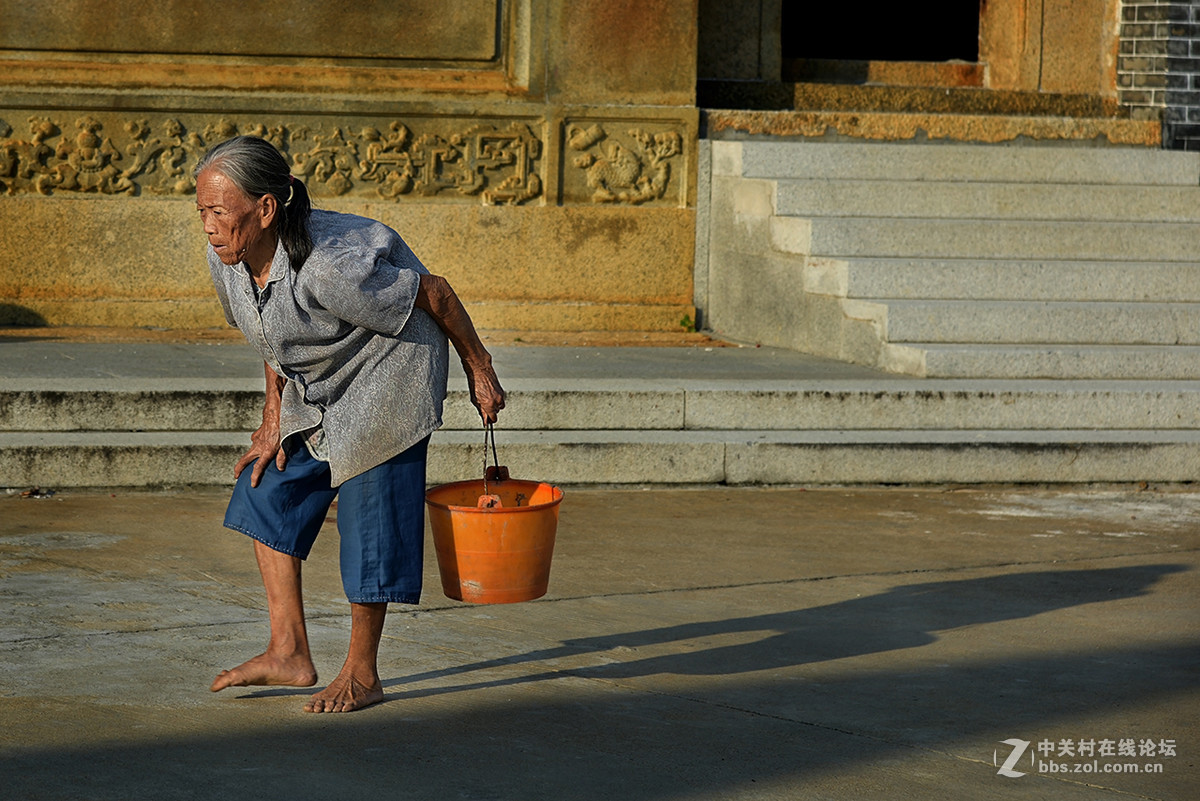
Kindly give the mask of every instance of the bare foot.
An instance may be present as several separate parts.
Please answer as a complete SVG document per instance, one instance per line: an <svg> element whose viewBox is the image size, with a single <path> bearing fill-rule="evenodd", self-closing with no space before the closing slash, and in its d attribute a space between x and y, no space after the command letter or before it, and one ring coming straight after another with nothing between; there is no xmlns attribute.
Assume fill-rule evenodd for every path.
<svg viewBox="0 0 1200 801"><path fill-rule="evenodd" d="M303 709L307 712L347 712L354 711L379 702L384 699L383 689L378 676L367 676L365 681L344 667L341 674L323 690L313 696Z"/></svg>
<svg viewBox="0 0 1200 801"><path fill-rule="evenodd" d="M231 686L294 686L305 687L314 685L317 681L317 672L308 656L279 657L264 653L247 661L238 667L220 672L210 687L211 691L216 692Z"/></svg>

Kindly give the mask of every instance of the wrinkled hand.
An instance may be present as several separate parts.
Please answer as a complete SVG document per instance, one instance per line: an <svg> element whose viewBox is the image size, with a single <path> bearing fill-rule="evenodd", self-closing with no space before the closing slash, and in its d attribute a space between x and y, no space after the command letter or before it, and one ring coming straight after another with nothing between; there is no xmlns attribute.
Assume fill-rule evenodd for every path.
<svg viewBox="0 0 1200 801"><path fill-rule="evenodd" d="M281 447L279 426L277 421L272 423L264 422L262 426L251 435L252 444L250 449L240 458L235 467L234 475L236 479L248 465L254 463L250 481L252 487L257 487L263 474L273 458L277 467L281 472L285 469L287 458L286 452Z"/></svg>
<svg viewBox="0 0 1200 801"><path fill-rule="evenodd" d="M473 366L463 363L468 382L472 404L476 407L485 423L495 423L498 418L498 414L505 406L506 393L501 386L497 376L490 364L486 365Z"/></svg>

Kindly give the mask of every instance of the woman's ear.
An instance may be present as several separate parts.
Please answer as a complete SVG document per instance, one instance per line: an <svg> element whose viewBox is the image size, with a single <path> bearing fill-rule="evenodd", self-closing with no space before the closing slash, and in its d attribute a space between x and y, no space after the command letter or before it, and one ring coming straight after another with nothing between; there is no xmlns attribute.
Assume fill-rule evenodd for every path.
<svg viewBox="0 0 1200 801"><path fill-rule="evenodd" d="M274 223L278 210L278 202L274 195L268 193L259 198L258 206L260 217L260 227L264 230L269 229Z"/></svg>

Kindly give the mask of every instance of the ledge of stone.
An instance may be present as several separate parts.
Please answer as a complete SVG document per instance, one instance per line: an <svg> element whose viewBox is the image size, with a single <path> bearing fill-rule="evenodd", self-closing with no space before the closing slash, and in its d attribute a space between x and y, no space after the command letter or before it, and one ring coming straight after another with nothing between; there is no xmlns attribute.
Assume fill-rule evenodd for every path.
<svg viewBox="0 0 1200 801"><path fill-rule="evenodd" d="M734 139L746 136L776 136L806 138L841 138L886 141L908 141L925 142L938 140L994 144L1026 140L1045 142L1055 141L1160 148L1161 144L1161 123L1156 120L1140 120L1100 117L1010 116L991 114L958 114L850 111L767 111L705 110L701 128L710 139Z"/></svg>
<svg viewBox="0 0 1200 801"><path fill-rule="evenodd" d="M242 345L246 343L240 332L233 328L191 328L63 326L41 326L37 327L0 327L0 341L42 340L69 343L101 343L124 344L156 343L175 344L225 344ZM739 347L739 345L713 338L702 332L615 331L526 331L481 329L480 336L489 347L513 346L620 347Z"/></svg>

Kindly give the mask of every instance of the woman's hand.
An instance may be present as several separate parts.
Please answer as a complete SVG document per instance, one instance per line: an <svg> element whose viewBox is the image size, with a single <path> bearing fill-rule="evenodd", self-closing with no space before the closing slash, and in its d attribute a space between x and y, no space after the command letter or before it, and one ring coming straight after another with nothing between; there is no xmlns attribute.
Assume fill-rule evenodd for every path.
<svg viewBox="0 0 1200 801"><path fill-rule="evenodd" d="M506 395L491 364L489 359L486 364L472 365L464 361L463 366L467 379L472 403L478 410L485 424L496 423L498 414L505 406Z"/></svg>
<svg viewBox="0 0 1200 801"><path fill-rule="evenodd" d="M234 474L236 479L246 467L254 463L250 481L252 487L257 487L263 474L273 459L280 472L285 469L287 458L286 452L281 448L279 423L277 417L273 423L264 421L263 425L251 435L252 444L250 448L239 460L235 466Z"/></svg>
<svg viewBox="0 0 1200 801"><path fill-rule="evenodd" d="M251 476L251 487L257 487L263 474L273 458L278 469L284 471L287 460L286 452L281 449L280 419L281 399L285 382L264 362L265 388L263 418L263 424L251 435L252 447L236 462L234 474L236 479L249 464L255 463Z"/></svg>

